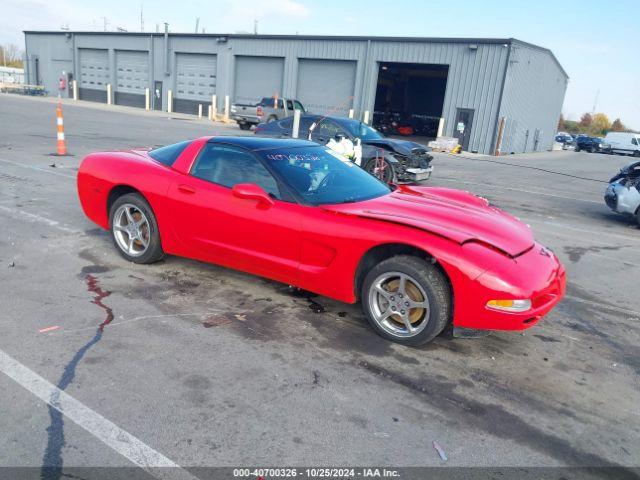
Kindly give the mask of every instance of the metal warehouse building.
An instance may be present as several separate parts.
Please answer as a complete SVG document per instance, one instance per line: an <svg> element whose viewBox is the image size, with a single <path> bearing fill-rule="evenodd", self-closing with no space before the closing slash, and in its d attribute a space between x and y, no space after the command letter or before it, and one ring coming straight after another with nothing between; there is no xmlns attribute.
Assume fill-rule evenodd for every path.
<svg viewBox="0 0 640 480"><path fill-rule="evenodd" d="M63 71L69 86L76 79L80 99L106 103L108 83L112 91L113 103L145 107L145 90L150 90L151 109L166 110L169 90L173 96L172 109L177 112L196 113L200 103L206 109L215 94L217 111L223 111L226 95L233 102L257 102L261 97L276 96L298 99L312 112L345 115L352 108L361 119L365 111L371 112L374 126L391 118L409 118L416 126L415 131L425 136L434 136L439 125L442 136L458 136L465 150L488 154L493 153L499 140L502 154L547 150L551 148L569 77L550 50L514 39L473 39L243 35L103 32L61 32L27 31L25 35L27 83L44 85L49 94L56 95ZM63 94L70 95L70 87Z"/></svg>

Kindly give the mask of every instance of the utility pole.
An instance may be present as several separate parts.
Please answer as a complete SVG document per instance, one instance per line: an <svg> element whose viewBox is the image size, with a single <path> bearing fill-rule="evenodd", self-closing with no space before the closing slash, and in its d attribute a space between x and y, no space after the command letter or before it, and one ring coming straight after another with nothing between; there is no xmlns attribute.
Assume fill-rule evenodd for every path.
<svg viewBox="0 0 640 480"><path fill-rule="evenodd" d="M599 97L600 90L598 89L596 93L596 94L593 107L592 114L593 116L596 112L596 110Z"/></svg>
<svg viewBox="0 0 640 480"><path fill-rule="evenodd" d="M141 32L144 32L144 25L143 8L143 4L140 4L140 24Z"/></svg>
<svg viewBox="0 0 640 480"><path fill-rule="evenodd" d="M103 21L104 30L105 32L107 31L107 27L109 23L107 18L103 16L104 17L100 17Z"/></svg>
<svg viewBox="0 0 640 480"><path fill-rule="evenodd" d="M257 35L258 33L258 21L256 18L254 21L254 35Z"/></svg>
<svg viewBox="0 0 640 480"><path fill-rule="evenodd" d="M195 28L195 32L197 35L199 28L200 17L197 17L196 20Z"/></svg>

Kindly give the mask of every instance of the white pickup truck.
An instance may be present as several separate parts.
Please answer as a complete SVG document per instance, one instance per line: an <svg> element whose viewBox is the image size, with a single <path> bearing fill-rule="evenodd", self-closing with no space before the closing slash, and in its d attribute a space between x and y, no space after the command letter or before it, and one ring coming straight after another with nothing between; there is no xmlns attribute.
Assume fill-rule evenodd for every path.
<svg viewBox="0 0 640 480"><path fill-rule="evenodd" d="M278 120L293 115L294 110L300 110L303 115L306 111L304 107L298 100L274 97L266 97L256 104L242 104L238 103L232 104L230 113L231 119L236 121L242 130L249 130L251 126Z"/></svg>

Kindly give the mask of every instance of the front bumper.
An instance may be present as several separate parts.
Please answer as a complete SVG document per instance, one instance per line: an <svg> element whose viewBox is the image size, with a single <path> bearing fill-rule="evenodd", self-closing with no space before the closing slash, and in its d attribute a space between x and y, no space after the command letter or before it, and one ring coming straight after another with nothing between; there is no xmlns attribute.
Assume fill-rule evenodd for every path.
<svg viewBox="0 0 640 480"><path fill-rule="evenodd" d="M560 302L566 292L566 272L555 255L537 242L532 249L514 259L503 258L496 267L481 274L464 291L456 293L454 327L479 330L525 330L536 324ZM487 307L487 302L497 299L530 299L533 305L529 310L522 312L510 312L493 310Z"/></svg>
<svg viewBox="0 0 640 480"><path fill-rule="evenodd" d="M430 166L426 168L407 168L405 171L407 176L409 180L414 181L421 181L429 179L433 171L433 166Z"/></svg>
<svg viewBox="0 0 640 480"><path fill-rule="evenodd" d="M256 116L244 116L240 114L235 114L232 112L230 116L230 119L240 124L241 123L256 125L262 122L261 118Z"/></svg>
<svg viewBox="0 0 640 480"><path fill-rule="evenodd" d="M612 183L607 187L604 198L607 205L611 210L617 213L635 215L640 207L640 190L634 185L623 185L620 180Z"/></svg>

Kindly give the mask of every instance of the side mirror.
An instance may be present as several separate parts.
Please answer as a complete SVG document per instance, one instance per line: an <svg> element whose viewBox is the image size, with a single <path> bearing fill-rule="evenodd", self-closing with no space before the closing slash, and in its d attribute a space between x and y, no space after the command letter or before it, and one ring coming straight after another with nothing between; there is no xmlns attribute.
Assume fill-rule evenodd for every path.
<svg viewBox="0 0 640 480"><path fill-rule="evenodd" d="M335 141L339 143L343 141L345 138L346 137L342 134L338 133L334 136Z"/></svg>
<svg viewBox="0 0 640 480"><path fill-rule="evenodd" d="M275 205L274 201L265 190L256 184L248 183L241 183L233 186L232 191L233 195L239 198L244 199L257 200L259 204L262 204L269 207Z"/></svg>

